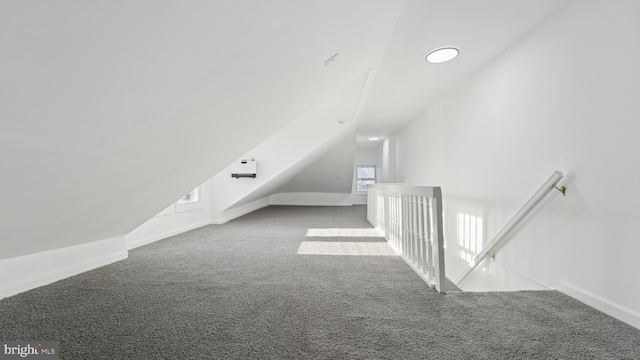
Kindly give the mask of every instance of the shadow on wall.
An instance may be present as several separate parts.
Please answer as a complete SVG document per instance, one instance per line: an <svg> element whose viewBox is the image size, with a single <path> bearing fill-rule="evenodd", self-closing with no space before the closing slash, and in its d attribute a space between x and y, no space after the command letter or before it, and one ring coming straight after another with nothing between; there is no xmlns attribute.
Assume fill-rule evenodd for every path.
<svg viewBox="0 0 640 360"><path fill-rule="evenodd" d="M504 227L519 208L518 204L457 197L448 197L444 199L445 256L447 278L458 279L469 266L471 262L493 238ZM502 291L547 289L547 287L533 280L521 273L503 264L503 258L495 261L484 261L468 278L458 285L465 291ZM498 251L498 257L502 256Z"/></svg>

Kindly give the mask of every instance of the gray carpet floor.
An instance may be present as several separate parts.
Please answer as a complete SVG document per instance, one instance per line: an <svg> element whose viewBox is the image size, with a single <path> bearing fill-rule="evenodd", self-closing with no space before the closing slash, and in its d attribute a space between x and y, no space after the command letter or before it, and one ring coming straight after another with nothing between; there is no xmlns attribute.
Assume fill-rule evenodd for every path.
<svg viewBox="0 0 640 360"><path fill-rule="evenodd" d="M62 359L640 359L640 331L555 291L474 293L451 291L443 295L432 290L397 256L298 255L297 250L302 241L380 242L379 238L346 238L304 237L308 228L368 228L364 207L268 207L223 225L207 226L131 251L129 259L5 299L0 302L0 340L52 340L60 342Z"/></svg>

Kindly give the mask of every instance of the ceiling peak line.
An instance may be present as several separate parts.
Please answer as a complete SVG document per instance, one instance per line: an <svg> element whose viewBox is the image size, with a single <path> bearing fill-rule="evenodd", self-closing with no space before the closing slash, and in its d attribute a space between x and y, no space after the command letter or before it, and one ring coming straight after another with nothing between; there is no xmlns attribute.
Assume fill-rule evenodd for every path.
<svg viewBox="0 0 640 360"><path fill-rule="evenodd" d="M363 108L373 83L374 78L377 73L378 72L371 67L367 70L367 75L362 87L361 91L354 114L351 122L356 126L362 114Z"/></svg>

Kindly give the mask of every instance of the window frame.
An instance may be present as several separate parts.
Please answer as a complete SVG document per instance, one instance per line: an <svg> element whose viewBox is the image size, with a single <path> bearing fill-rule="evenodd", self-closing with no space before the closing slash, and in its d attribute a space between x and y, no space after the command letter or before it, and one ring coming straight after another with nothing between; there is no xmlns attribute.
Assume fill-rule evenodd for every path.
<svg viewBox="0 0 640 360"><path fill-rule="evenodd" d="M204 203L202 200L202 196L204 195L202 190L202 186L199 186L194 189L183 196L175 202L175 213L177 213L189 211L204 208ZM192 200L188 201L182 201L187 195L191 195Z"/></svg>
<svg viewBox="0 0 640 360"><path fill-rule="evenodd" d="M355 177L354 189L356 194L366 194L368 190L369 189L361 190L358 189L358 185L361 180L368 181L369 181L373 180L373 184L377 183L377 168L376 164L356 164L355 167L355 174L354 179ZM362 177L361 179L358 175L358 169L360 169L361 168L373 168L374 173L374 177L372 178L366 177L368 178ZM371 183L367 183L367 185L369 184Z"/></svg>
<svg viewBox="0 0 640 360"><path fill-rule="evenodd" d="M177 202L178 204L183 205L195 203L200 201L200 187L197 187L191 191L180 198ZM185 201L182 200L189 196L189 200Z"/></svg>

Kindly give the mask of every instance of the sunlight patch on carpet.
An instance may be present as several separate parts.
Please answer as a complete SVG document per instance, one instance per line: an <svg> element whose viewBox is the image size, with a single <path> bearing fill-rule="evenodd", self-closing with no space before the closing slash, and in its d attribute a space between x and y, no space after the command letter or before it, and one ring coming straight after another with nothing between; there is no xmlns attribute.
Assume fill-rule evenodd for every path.
<svg viewBox="0 0 640 360"><path fill-rule="evenodd" d="M398 256L389 245L385 242L321 242L303 241L298 248L297 254L302 255L332 255L355 256Z"/></svg>
<svg viewBox="0 0 640 360"><path fill-rule="evenodd" d="M382 237L378 230L374 228L309 228L305 236L310 237Z"/></svg>

